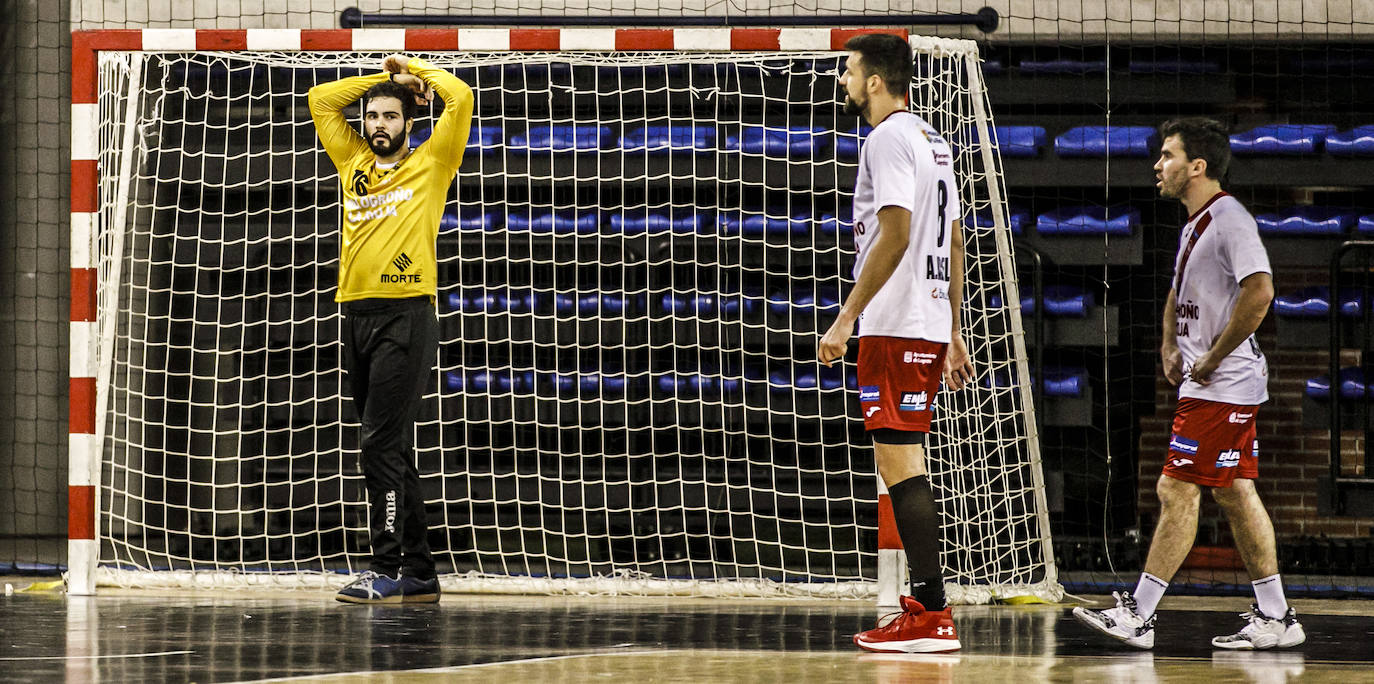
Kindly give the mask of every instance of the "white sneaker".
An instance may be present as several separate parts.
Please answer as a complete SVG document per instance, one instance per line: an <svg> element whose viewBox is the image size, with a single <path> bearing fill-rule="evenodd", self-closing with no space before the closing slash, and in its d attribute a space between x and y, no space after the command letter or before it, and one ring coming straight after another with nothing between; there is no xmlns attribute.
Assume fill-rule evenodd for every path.
<svg viewBox="0 0 1374 684"><path fill-rule="evenodd" d="M1073 608L1073 616L1083 623L1108 636L1140 649L1152 649L1154 642L1155 615L1143 620L1136 612L1136 602L1129 592L1112 592L1118 606L1114 608L1099 611L1078 607Z"/></svg>
<svg viewBox="0 0 1374 684"><path fill-rule="evenodd" d="M1301 625L1297 620L1295 611L1291 606L1283 618L1271 618L1263 614L1256 605L1252 605L1250 611L1239 615L1249 622L1236 634L1212 638L1212 645L1218 648L1242 650L1259 650L1275 648L1286 648L1298 645L1305 641L1305 633Z"/></svg>

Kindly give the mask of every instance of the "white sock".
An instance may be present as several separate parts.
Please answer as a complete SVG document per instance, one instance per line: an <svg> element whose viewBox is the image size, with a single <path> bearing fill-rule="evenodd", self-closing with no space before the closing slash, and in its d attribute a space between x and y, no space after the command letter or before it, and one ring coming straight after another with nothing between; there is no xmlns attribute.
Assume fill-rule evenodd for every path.
<svg viewBox="0 0 1374 684"><path fill-rule="evenodd" d="M1168 587L1168 583L1159 578L1148 573L1142 572L1135 591L1132 595L1137 605L1137 614L1143 619L1149 619L1155 612L1158 604Z"/></svg>
<svg viewBox="0 0 1374 684"><path fill-rule="evenodd" d="M1284 594L1280 575L1276 574L1271 576L1251 581L1260 611L1267 617L1274 619L1281 619L1287 614L1288 606Z"/></svg>

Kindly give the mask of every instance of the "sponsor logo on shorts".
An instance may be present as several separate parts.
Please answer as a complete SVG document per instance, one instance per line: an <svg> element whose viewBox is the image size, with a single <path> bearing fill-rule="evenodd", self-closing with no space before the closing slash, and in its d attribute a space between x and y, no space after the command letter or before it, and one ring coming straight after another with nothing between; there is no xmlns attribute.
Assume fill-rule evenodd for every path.
<svg viewBox="0 0 1374 684"><path fill-rule="evenodd" d="M867 409L865 413L865 417L871 417L877 412L881 410L882 406L872 406Z"/></svg>
<svg viewBox="0 0 1374 684"><path fill-rule="evenodd" d="M1259 453L1258 439L1254 439L1252 443L1252 457L1258 459L1260 451Z"/></svg>
<svg viewBox="0 0 1374 684"><path fill-rule="evenodd" d="M921 411L927 409L928 393L924 391L918 392L902 392L900 402L898 407L900 411Z"/></svg>
<svg viewBox="0 0 1374 684"><path fill-rule="evenodd" d="M1219 452L1215 467L1220 468L1227 468L1236 467L1239 463L1241 453L1240 450L1232 449Z"/></svg>
<svg viewBox="0 0 1374 684"><path fill-rule="evenodd" d="M1186 455L1195 456L1198 450L1199 444L1196 440L1192 440L1176 434L1172 434L1169 445L1169 449Z"/></svg>
<svg viewBox="0 0 1374 684"><path fill-rule="evenodd" d="M859 398L860 402L872 402L880 400L880 390L879 386L861 386L859 389Z"/></svg>
<svg viewBox="0 0 1374 684"><path fill-rule="evenodd" d="M1253 413L1231 412L1228 418L1228 422L1234 424L1243 424L1247 423L1252 419L1254 415Z"/></svg>
<svg viewBox="0 0 1374 684"><path fill-rule="evenodd" d="M1175 458L1177 459L1172 459L1171 464L1176 468L1185 466L1193 464L1194 461L1192 459L1184 458Z"/></svg>
<svg viewBox="0 0 1374 684"><path fill-rule="evenodd" d="M933 363L937 357L937 354L933 353L908 350L903 352L903 363L915 363L925 365L929 365Z"/></svg>

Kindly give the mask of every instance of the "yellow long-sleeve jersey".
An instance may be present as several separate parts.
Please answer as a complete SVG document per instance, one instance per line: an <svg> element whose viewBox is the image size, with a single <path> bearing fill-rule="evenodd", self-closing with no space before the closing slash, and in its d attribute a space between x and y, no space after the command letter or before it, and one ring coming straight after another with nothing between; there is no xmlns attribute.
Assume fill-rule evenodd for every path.
<svg viewBox="0 0 1374 684"><path fill-rule="evenodd" d="M408 71L426 83L446 103L429 139L392 168L378 170L375 156L365 139L348 122L341 111L362 96L372 86L389 78L388 73L351 77L313 87L307 96L311 115L324 148L338 170L344 194L337 302L374 298L436 297L437 281L436 240L449 187L460 165L469 133L474 102L471 88L457 77L418 58L409 59Z"/></svg>

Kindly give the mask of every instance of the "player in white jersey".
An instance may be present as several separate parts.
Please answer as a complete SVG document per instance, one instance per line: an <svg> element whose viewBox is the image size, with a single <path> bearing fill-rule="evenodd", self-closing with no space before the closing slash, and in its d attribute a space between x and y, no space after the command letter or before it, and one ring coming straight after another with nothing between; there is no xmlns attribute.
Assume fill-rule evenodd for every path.
<svg viewBox="0 0 1374 684"><path fill-rule="evenodd" d="M1272 272L1254 220L1238 200L1221 190L1220 182L1231 159L1226 129L1213 120L1190 118L1167 121L1159 130L1164 141L1155 168L1161 196L1179 199L1191 214L1181 234L1173 281L1164 310L1161 354L1165 378L1181 388L1166 460L1157 488L1162 510L1136 592L1116 592L1117 607L1100 611L1075 607L1074 616L1087 625L1138 648L1153 647L1155 610L1170 581L1192 547L1196 534L1201 488L1208 487L1228 519L1240 553L1253 580L1256 601L1239 633L1211 639L1215 648L1264 649L1296 646L1305 640L1303 629L1285 598L1278 571L1272 523L1255 489L1258 448L1255 423L1259 405L1267 400L1267 363L1253 335L1265 316L1273 296Z"/></svg>
<svg viewBox="0 0 1374 684"><path fill-rule="evenodd" d="M855 644L867 650L887 652L938 652L961 648L945 598L940 561L940 523L924 460L924 444L942 374L950 386L959 390L973 374L959 329L959 312L963 280L963 248L958 197L949 145L928 123L906 109L906 96L913 74L912 52L906 41L888 34L864 34L846 42L849 53L839 84L846 90L845 113L862 115L874 128L861 150L854 202L855 285L830 329L819 340L818 357L828 365L843 357L857 321L860 332L858 375L861 407L881 477L888 488L896 526L910 565L911 594L901 598L903 611L884 626L855 635Z"/></svg>

